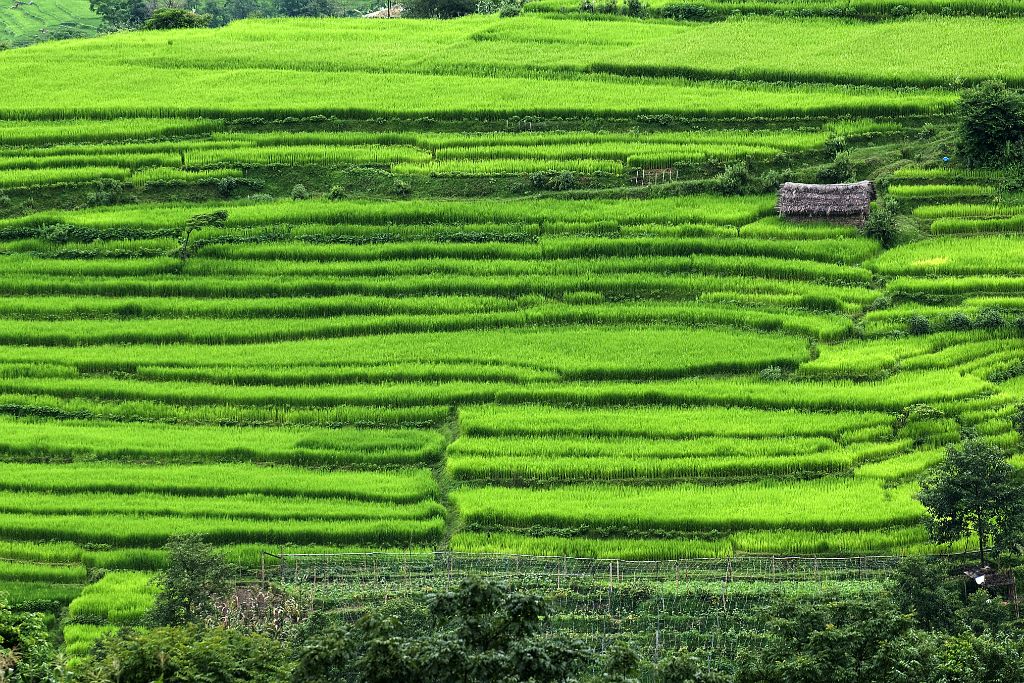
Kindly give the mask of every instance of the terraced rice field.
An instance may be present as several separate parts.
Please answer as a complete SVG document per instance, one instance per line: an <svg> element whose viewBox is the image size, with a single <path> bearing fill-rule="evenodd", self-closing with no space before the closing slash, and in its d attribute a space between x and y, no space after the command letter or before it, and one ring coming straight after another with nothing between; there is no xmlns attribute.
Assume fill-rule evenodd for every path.
<svg viewBox="0 0 1024 683"><path fill-rule="evenodd" d="M957 94L945 85L996 76L1018 83L1024 76L1017 24L998 19L950 18L858 25L812 20L754 19L710 25L578 21L530 16L512 20L478 17L446 22L245 21L214 31L111 35L86 44L43 45L0 55L0 78L11 95L0 106L0 459L0 588L18 604L72 605L65 636L72 652L146 608L145 574L162 566L161 546L174 534L201 533L245 566L256 566L259 550L439 549L642 559L767 554L877 554L932 552L915 495L918 478L967 427L1008 448L1018 444L1009 416L1024 396L1024 350L1015 321L1024 313L1020 239L1024 210L1011 200L994 203L999 177L886 154L945 120ZM906 215L934 237L888 250L850 224L786 222L775 216L773 182L737 194L719 179L739 167L778 180L832 163L837 150L869 149L883 160L864 172L887 178ZM86 566L115 571L82 592ZM982 34L1002 57L961 47ZM189 234L190 218L226 212ZM796 37L818 45L811 56L793 46Z"/></svg>
<svg viewBox="0 0 1024 683"><path fill-rule="evenodd" d="M15 0L11 2L0 3L0 43L8 43L13 47L58 38L88 36L95 35L101 23L100 17L92 11L88 0Z"/></svg>

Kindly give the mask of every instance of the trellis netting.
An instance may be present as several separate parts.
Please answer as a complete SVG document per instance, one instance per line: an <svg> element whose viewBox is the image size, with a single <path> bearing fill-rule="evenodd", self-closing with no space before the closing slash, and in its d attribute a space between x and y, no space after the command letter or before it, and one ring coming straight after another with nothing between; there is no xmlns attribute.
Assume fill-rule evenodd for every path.
<svg viewBox="0 0 1024 683"><path fill-rule="evenodd" d="M684 648L700 651L715 658L732 656L741 637L748 640L765 626L765 610L791 599L824 600L870 595L882 591L885 579L901 558L884 556L845 558L742 556L725 558L648 561L443 552L429 553L380 552L339 554L263 554L261 562L261 579L281 584L292 592L305 612L330 611L354 619L369 610L397 602L423 599L428 593L452 590L468 577L482 577L500 582L513 590L543 595L555 614L545 627L568 632L599 652L616 642L625 642L653 661Z"/></svg>

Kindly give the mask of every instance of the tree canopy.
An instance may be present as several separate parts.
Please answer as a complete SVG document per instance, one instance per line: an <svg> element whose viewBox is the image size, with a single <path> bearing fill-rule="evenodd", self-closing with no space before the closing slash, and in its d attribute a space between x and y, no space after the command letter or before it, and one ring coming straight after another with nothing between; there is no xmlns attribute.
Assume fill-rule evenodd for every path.
<svg viewBox="0 0 1024 683"><path fill-rule="evenodd" d="M926 522L933 539L941 543L956 541L973 535L979 543L980 562L985 564L985 548L991 546L998 550L1010 549L1019 539L1024 509L1024 490L1014 467L1010 464L1007 453L977 438L969 438L959 447L950 447L946 458L922 484L919 498L929 512Z"/></svg>

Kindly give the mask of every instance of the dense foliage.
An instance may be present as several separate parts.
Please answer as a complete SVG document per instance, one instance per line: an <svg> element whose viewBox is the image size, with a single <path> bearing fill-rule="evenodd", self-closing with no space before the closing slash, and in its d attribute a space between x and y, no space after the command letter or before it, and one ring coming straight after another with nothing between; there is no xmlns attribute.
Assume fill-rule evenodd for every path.
<svg viewBox="0 0 1024 683"><path fill-rule="evenodd" d="M968 167L981 167L1005 165L1012 161L1021 161L1024 157L1024 101L1019 94L1009 89L1002 82L988 81L968 90L962 95L959 105L958 135L957 140L958 152Z"/></svg>
<svg viewBox="0 0 1024 683"><path fill-rule="evenodd" d="M993 547L998 550L1016 549L1021 541L1021 524L1024 519L1024 488L1015 469L1008 461L1008 455L1000 449L977 439L969 439L960 447L951 448L946 458L921 485L920 499L930 512L929 527L934 537L941 542L959 539L973 533L978 539L981 564L985 562L984 548Z"/></svg>

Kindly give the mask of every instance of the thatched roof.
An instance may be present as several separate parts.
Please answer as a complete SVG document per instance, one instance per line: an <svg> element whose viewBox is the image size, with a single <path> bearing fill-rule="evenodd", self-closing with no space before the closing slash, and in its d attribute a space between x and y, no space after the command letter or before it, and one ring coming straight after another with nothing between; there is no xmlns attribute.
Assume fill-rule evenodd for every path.
<svg viewBox="0 0 1024 683"><path fill-rule="evenodd" d="M872 181L862 181L857 183L837 184L822 184L784 183L778 191L777 208L781 216L800 217L863 217L868 214L871 201L877 197Z"/></svg>

